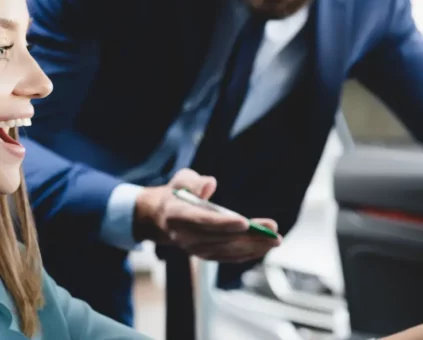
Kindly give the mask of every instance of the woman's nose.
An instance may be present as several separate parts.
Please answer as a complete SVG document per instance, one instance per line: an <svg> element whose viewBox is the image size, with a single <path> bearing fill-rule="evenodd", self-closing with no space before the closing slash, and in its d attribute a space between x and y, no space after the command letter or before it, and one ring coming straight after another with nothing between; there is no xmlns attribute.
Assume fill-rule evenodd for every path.
<svg viewBox="0 0 423 340"><path fill-rule="evenodd" d="M51 93L53 89L53 85L51 81L42 70L36 62L32 59L30 63L26 69L26 73L19 83L15 87L13 93L18 96L22 96L27 97L33 99L43 98L47 96Z"/></svg>

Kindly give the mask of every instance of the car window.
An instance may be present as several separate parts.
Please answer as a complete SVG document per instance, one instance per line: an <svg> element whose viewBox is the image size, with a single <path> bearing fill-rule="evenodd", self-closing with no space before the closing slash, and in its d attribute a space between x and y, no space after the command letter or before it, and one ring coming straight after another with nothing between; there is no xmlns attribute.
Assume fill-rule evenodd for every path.
<svg viewBox="0 0 423 340"><path fill-rule="evenodd" d="M396 117L385 105L356 81L349 81L345 83L341 107L346 119L349 129L356 144L369 144L401 146L418 146L401 122ZM413 13L417 26L423 31L423 0L413 0Z"/></svg>
<svg viewBox="0 0 423 340"><path fill-rule="evenodd" d="M385 105L356 81L349 81L345 83L341 107L353 139L356 144L395 145L393 146L410 145L415 144L413 139L403 125Z"/></svg>

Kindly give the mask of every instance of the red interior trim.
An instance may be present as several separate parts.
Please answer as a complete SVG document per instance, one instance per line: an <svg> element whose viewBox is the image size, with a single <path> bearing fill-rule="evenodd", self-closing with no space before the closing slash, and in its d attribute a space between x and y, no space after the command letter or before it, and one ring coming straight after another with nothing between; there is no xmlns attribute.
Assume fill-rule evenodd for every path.
<svg viewBox="0 0 423 340"><path fill-rule="evenodd" d="M393 211L383 210L368 208L362 208L364 209L359 209L359 212L361 212L365 214L373 216L373 217L386 219L411 223L423 224L423 216L419 216L402 212L398 211Z"/></svg>

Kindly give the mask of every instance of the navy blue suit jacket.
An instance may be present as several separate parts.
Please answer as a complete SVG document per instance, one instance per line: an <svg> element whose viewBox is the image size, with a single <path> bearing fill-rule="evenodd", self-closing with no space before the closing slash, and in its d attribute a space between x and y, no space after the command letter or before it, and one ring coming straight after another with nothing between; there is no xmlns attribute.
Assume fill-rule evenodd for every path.
<svg viewBox="0 0 423 340"><path fill-rule="evenodd" d="M41 237L85 240L97 236L109 195L119 182L116 175L142 162L158 144L169 125L178 114L184 98L193 84L208 45L219 1L169 0L165 2L130 0L120 2L93 0L28 0L33 21L28 40L35 44L33 54L56 86L51 97L36 102L36 115L24 141L29 151L24 166ZM310 108L303 120L290 122L277 110L261 119L235 139L226 151L225 171L220 172L219 202L248 216L270 217L277 220L284 234L295 222L301 202L319 159L338 107L342 84L347 77L355 77L383 100L400 118L419 140L423 140L423 40L412 19L409 0L317 0L312 12L313 33L309 38L312 54L312 90L305 99ZM233 278L243 270L242 266L224 265L229 277ZM248 195L252 191L258 192L257 196Z"/></svg>

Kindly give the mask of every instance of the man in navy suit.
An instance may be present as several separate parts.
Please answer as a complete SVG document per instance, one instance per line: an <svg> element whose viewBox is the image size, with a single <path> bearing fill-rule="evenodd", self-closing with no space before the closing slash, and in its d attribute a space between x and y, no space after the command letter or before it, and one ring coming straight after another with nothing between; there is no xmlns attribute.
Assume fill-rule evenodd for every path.
<svg viewBox="0 0 423 340"><path fill-rule="evenodd" d="M121 2L93 0L28 0L33 21L28 40L34 44L33 55L52 79L55 89L50 97L35 102L37 115L23 140L28 149L28 157L24 165L39 230L45 265L54 278L77 296L86 300L101 312L127 323L132 323L129 296L131 277L125 266L126 252L142 240L151 239L165 245L157 253L168 261L168 304L189 300L189 278L183 285L177 277L190 272L186 253L221 262L217 283L224 288L238 287L240 274L254 264L271 248L279 243L245 232L245 223L215 216L175 201L170 193L171 187L188 187L198 195L209 198L248 217L264 217L272 220L259 221L272 228L278 223L280 234L285 234L294 224L305 192L319 160L338 107L342 84L348 76L357 78L391 107L419 140L423 140L423 40L412 19L410 2L406 0L169 0L165 2L129 0ZM168 333L182 328L180 323L175 323ZM179 339L193 337L179 334ZM176 293L181 300L172 300Z"/></svg>

